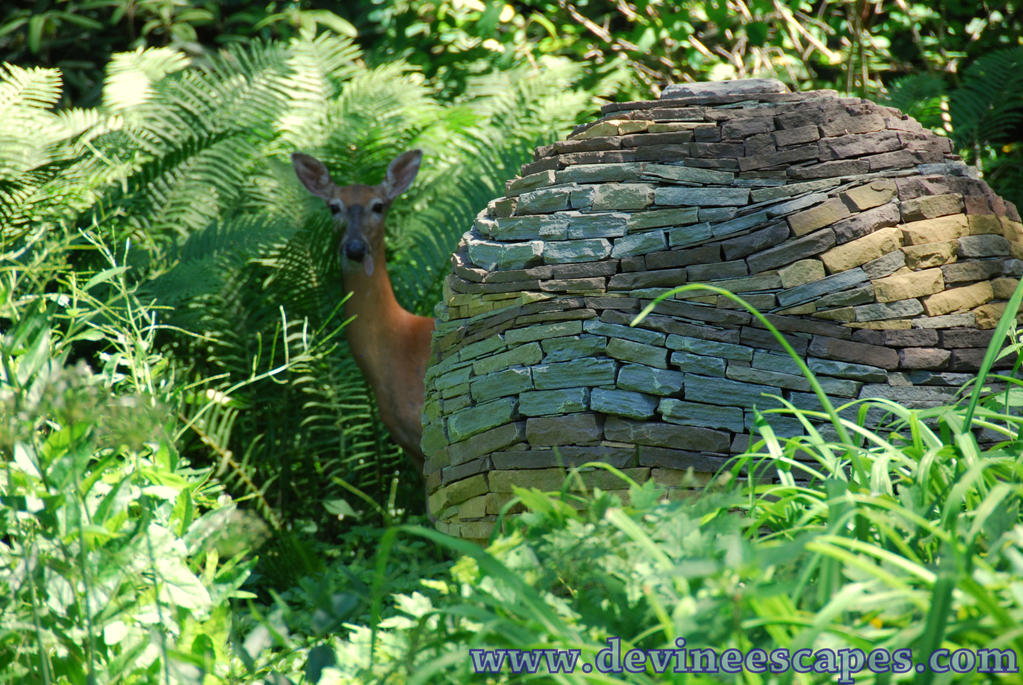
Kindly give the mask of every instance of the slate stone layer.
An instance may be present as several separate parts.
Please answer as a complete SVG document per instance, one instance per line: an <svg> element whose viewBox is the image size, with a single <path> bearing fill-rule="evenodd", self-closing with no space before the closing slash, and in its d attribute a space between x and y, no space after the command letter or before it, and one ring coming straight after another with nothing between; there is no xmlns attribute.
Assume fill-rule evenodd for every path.
<svg viewBox="0 0 1023 685"><path fill-rule="evenodd" d="M430 507L441 529L470 538L485 538L500 507L511 498L511 486L560 488L564 466L595 460L615 465L637 480L651 479L678 488L690 466L704 478L746 446L755 408L778 408L775 394L802 408L820 408L806 380L757 319L724 297L706 291L678 294L633 329L627 324L652 298L681 283L708 282L744 296L782 330L836 403L881 396L918 408L947 402L977 368L993 329L1023 270L1023 226L1016 208L999 197L951 152L951 144L896 110L826 91L786 93L774 83L737 89L724 82L689 89L686 97L606 105L600 120L576 129L568 139L537 149L535 157L475 221L458 246L438 310L423 422ZM793 418L775 416L771 423L782 436L803 431ZM589 475L603 488L622 487L597 473Z"/></svg>

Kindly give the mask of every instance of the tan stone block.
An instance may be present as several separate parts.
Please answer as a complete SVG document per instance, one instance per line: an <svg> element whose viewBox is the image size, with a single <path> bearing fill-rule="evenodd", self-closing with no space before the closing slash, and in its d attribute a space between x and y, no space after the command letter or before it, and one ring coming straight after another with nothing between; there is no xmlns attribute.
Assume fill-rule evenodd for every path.
<svg viewBox="0 0 1023 685"><path fill-rule="evenodd" d="M852 328L857 328L873 330L907 330L911 328L911 320L905 319L896 319L892 320L885 320L865 322L853 322L846 325Z"/></svg>
<svg viewBox="0 0 1023 685"><path fill-rule="evenodd" d="M1004 277L992 279L991 283L995 299L999 299L1008 300L1014 293L1019 283L1019 279Z"/></svg>
<svg viewBox="0 0 1023 685"><path fill-rule="evenodd" d="M981 306L973 310L978 328L987 329L995 328L1004 314L1008 302L993 302ZM1016 318L1017 322L1023 322L1023 312L1017 311Z"/></svg>
<svg viewBox="0 0 1023 685"><path fill-rule="evenodd" d="M974 312L977 327L983 329L990 329L996 326L1004 313L1007 303L1002 302L996 303L989 303L976 308L972 311Z"/></svg>
<svg viewBox="0 0 1023 685"><path fill-rule="evenodd" d="M955 262L958 245L957 241L949 241L906 246L901 248L906 256L906 265L914 269L922 269Z"/></svg>
<svg viewBox="0 0 1023 685"><path fill-rule="evenodd" d="M944 288L944 283L941 268L933 268L882 278L873 282L876 297L879 302L888 302L919 297L941 292Z"/></svg>
<svg viewBox="0 0 1023 685"><path fill-rule="evenodd" d="M876 231L863 237L835 247L822 254L821 258L830 273L835 273L858 266L896 250L901 246L901 232L897 226L890 226Z"/></svg>
<svg viewBox="0 0 1023 685"><path fill-rule="evenodd" d="M1011 220L1007 217L1003 216L998 218L1002 226L1002 235L1011 241L1016 242L1023 241L1023 223Z"/></svg>
<svg viewBox="0 0 1023 685"><path fill-rule="evenodd" d="M968 215L969 232L971 235L990 234L1001 234L1003 229L1002 225L997 216L991 215Z"/></svg>
<svg viewBox="0 0 1023 685"><path fill-rule="evenodd" d="M930 195L903 201L901 208L903 220L907 222L925 219L930 219L964 212L964 203L961 195L953 193L948 194Z"/></svg>
<svg viewBox="0 0 1023 685"><path fill-rule="evenodd" d="M818 311L813 314L814 317L833 321L846 322L851 322L855 320L855 311L853 307L849 306L834 309Z"/></svg>
<svg viewBox="0 0 1023 685"><path fill-rule="evenodd" d="M901 225L905 244L914 245L927 243L952 241L969 234L968 222L965 213L937 218L911 222Z"/></svg>
<svg viewBox="0 0 1023 685"><path fill-rule="evenodd" d="M819 259L805 259L794 262L790 265L779 270L782 288L789 288L804 284L818 281L824 278L826 274L824 265Z"/></svg>
<svg viewBox="0 0 1023 685"><path fill-rule="evenodd" d="M922 301L928 316L938 316L958 311L971 310L987 302L993 298L993 289L990 282L982 281L971 285L948 290L926 297Z"/></svg>
<svg viewBox="0 0 1023 685"><path fill-rule="evenodd" d="M647 120L626 120L620 122L618 125L619 132L623 135L634 133L646 132L652 123Z"/></svg>
<svg viewBox="0 0 1023 685"><path fill-rule="evenodd" d="M619 124L622 122L618 120L604 120L596 123L577 134L568 138L578 140L600 137L614 136L619 134Z"/></svg>
<svg viewBox="0 0 1023 685"><path fill-rule="evenodd" d="M656 122L649 125L648 132L653 133L664 133L671 132L690 131L698 127L706 127L707 125L701 122Z"/></svg>
<svg viewBox="0 0 1023 685"><path fill-rule="evenodd" d="M832 198L816 206L789 216L787 219L790 226L796 236L801 236L823 227L828 226L850 215L850 211L840 199Z"/></svg>
<svg viewBox="0 0 1023 685"><path fill-rule="evenodd" d="M869 209L887 203L895 194L897 189L894 181L889 179L878 179L844 192L840 196L848 205L858 211Z"/></svg>
<svg viewBox="0 0 1023 685"><path fill-rule="evenodd" d="M951 351L945 349L921 347L907 347L899 350L900 368L907 369L939 369L945 367L951 356Z"/></svg>

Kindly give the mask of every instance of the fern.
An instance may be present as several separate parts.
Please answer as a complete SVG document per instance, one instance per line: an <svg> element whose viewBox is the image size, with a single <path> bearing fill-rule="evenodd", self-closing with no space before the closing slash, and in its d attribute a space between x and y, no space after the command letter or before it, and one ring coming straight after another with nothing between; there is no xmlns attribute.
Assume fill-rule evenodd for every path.
<svg viewBox="0 0 1023 685"><path fill-rule="evenodd" d="M950 95L950 111L954 125L954 138L960 147L976 149L985 144L1012 141L1011 135L1023 122L1023 46L989 53L978 59L965 70L962 85Z"/></svg>
<svg viewBox="0 0 1023 685"><path fill-rule="evenodd" d="M60 73L56 70L39 68L27 69L4 63L0 69L0 225L3 229L0 239L5 246L19 239L33 226L43 229L74 214L88 195L88 185L80 175L72 174L71 169L82 152L73 143L75 138L91 127L93 121L74 112L63 117L52 111L61 95Z"/></svg>

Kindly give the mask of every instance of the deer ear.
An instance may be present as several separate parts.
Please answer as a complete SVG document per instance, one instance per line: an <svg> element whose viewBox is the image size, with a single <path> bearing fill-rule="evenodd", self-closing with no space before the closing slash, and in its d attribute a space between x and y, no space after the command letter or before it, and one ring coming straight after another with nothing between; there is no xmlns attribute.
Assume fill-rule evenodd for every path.
<svg viewBox="0 0 1023 685"><path fill-rule="evenodd" d="M298 178L310 193L325 200L330 199L330 190L333 186L329 173L323 163L311 156L296 151L291 157L294 169Z"/></svg>
<svg viewBox="0 0 1023 685"><path fill-rule="evenodd" d="M388 168L384 189L389 202L410 188L418 172L423 152L416 149L402 153L391 162Z"/></svg>

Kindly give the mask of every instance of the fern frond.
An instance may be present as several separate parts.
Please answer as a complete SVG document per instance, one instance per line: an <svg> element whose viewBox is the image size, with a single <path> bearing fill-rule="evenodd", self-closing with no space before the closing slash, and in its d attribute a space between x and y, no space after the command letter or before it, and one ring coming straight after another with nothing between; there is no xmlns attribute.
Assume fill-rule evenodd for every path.
<svg viewBox="0 0 1023 685"><path fill-rule="evenodd" d="M962 85L950 96L950 109L954 130L954 139L960 148L971 148L991 142L1013 142L1010 136L1023 122L1023 46L989 53L979 58L965 70Z"/></svg>
<svg viewBox="0 0 1023 685"><path fill-rule="evenodd" d="M5 62L0 67L0 120L6 120L17 110L33 110L45 112L55 105L61 96L62 88L59 70L38 67L24 68Z"/></svg>
<svg viewBox="0 0 1023 685"><path fill-rule="evenodd" d="M132 52L114 54L107 66L107 74L104 84L102 96L103 107L111 113L126 113L149 101L154 94L153 84L170 74L179 72L187 67L190 61L182 52L168 48L139 48Z"/></svg>

